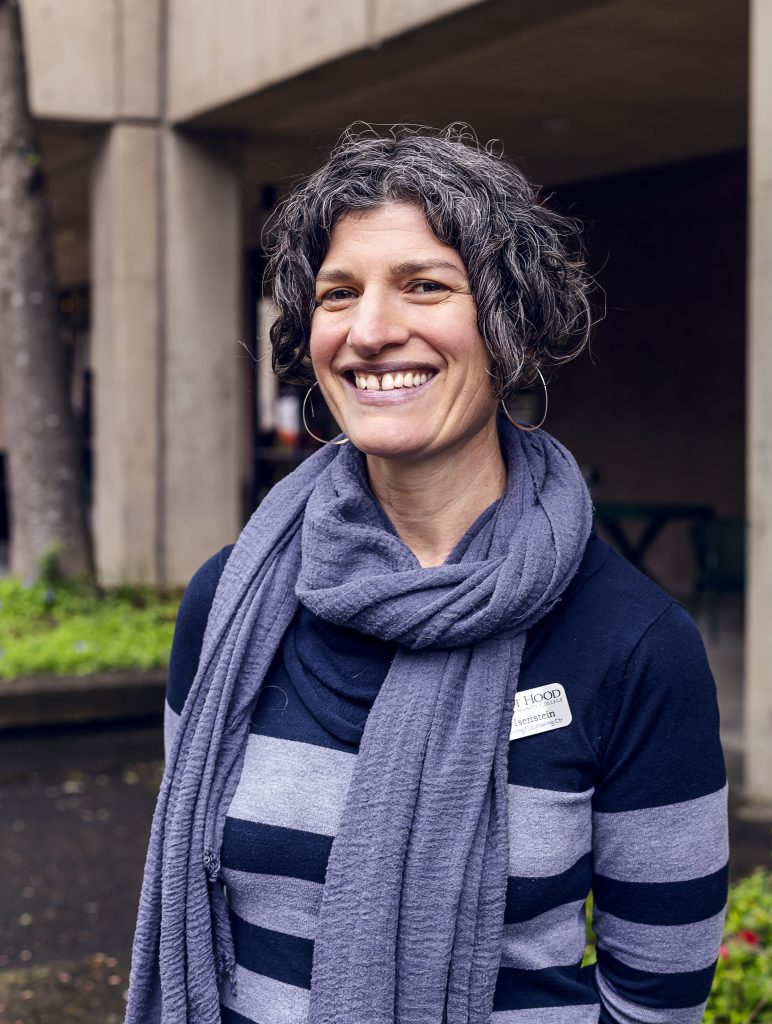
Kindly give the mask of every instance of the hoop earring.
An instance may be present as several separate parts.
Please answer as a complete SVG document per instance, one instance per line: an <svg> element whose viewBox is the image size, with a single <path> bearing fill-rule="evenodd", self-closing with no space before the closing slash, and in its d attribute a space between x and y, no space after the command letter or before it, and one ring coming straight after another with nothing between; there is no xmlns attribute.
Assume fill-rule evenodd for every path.
<svg viewBox="0 0 772 1024"><path fill-rule="evenodd" d="M542 427L546 419L548 410L548 394L546 381L540 369L537 367L537 373L544 390L544 411L541 419L536 425L524 424L515 420L511 415L506 407L505 400L502 398L500 403L504 413L511 424L518 429L527 432L534 431Z"/></svg>
<svg viewBox="0 0 772 1024"><path fill-rule="evenodd" d="M325 440L317 436L309 427L306 418L306 406L313 389L318 386L318 381L315 381L307 391L302 404L302 419L306 432L313 438L322 444L342 445L348 442L350 438L346 437L340 440Z"/></svg>

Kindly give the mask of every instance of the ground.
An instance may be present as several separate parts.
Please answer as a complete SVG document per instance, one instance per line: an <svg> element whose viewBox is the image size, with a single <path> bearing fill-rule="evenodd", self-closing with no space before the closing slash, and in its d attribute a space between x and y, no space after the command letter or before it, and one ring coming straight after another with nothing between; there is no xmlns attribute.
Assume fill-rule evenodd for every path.
<svg viewBox="0 0 772 1024"><path fill-rule="evenodd" d="M0 1018L3 1024L117 1024L123 1020L133 929L150 824L162 767L162 741L159 721L113 728L40 730L4 735L0 740L0 819L4 824L0 864Z"/></svg>

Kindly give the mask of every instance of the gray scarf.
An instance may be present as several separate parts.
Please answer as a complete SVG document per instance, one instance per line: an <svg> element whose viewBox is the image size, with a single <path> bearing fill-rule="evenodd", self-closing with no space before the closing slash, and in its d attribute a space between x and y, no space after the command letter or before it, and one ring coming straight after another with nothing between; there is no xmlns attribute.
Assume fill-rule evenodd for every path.
<svg viewBox="0 0 772 1024"><path fill-rule="evenodd" d="M218 985L233 984L235 961L218 861L225 816L239 777L252 712L260 686L300 601L320 617L400 645L366 723L353 778L329 859L314 950L309 1024L488 1024L500 959L508 865L507 753L511 718L526 632L555 605L579 566L591 526L591 501L574 458L544 431L525 434L502 421L499 432L508 476L506 495L479 518L442 566L424 569L389 526L368 485L364 457L351 445L320 450L271 490L243 530L222 574L209 617L200 662L167 763L152 828L133 951L126 1024L220 1024Z"/></svg>

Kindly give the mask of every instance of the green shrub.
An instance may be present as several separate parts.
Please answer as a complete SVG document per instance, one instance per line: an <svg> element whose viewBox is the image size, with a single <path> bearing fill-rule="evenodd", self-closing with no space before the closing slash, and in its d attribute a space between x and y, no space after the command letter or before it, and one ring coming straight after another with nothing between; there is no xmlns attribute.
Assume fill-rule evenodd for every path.
<svg viewBox="0 0 772 1024"><path fill-rule="evenodd" d="M0 678L13 678L33 675L80 675L103 670L161 668L167 665L180 596L179 591L156 591L150 588L126 586L102 591L90 582L60 583L53 568L30 586L15 578L0 579Z"/></svg>
<svg viewBox="0 0 772 1024"><path fill-rule="evenodd" d="M730 887L726 919L715 977L702 1024L770 1024L772 1020L772 872L759 869ZM587 943L583 964L595 962L595 941L591 926L592 897L587 900Z"/></svg>
<svg viewBox="0 0 772 1024"><path fill-rule="evenodd" d="M714 982L704 1019L705 1024L759 1024L772 1021L772 872L759 870L731 887L723 939Z"/></svg>

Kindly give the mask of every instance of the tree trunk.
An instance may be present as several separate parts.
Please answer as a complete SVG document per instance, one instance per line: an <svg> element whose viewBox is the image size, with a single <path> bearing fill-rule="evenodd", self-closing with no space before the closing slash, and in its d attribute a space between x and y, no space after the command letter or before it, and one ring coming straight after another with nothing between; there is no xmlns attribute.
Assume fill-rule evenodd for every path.
<svg viewBox="0 0 772 1024"><path fill-rule="evenodd" d="M87 521L79 440L69 394L66 351L59 333L57 296L53 265L53 233L44 176L28 106L19 9L16 0L0 0L0 394L7 444L11 531L11 571L33 578L39 574L42 556L58 550L58 567L66 577L93 572Z"/></svg>

